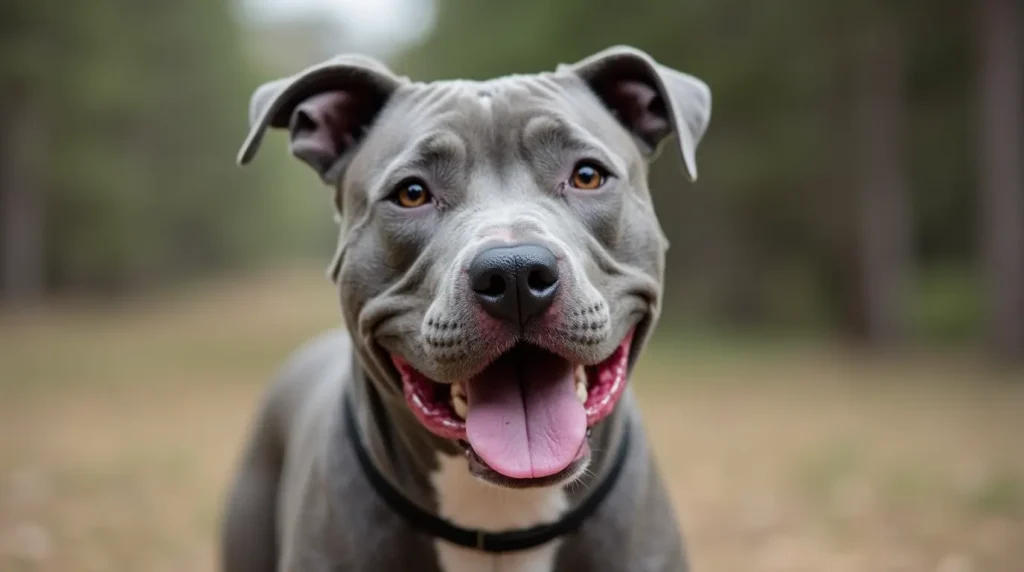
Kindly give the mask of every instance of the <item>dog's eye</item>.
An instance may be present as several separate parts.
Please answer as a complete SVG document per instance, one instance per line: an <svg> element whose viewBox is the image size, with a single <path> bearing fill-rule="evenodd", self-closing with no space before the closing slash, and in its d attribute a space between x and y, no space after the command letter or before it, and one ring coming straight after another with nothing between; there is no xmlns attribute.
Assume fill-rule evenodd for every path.
<svg viewBox="0 0 1024 572"><path fill-rule="evenodd" d="M392 195L392 199L395 203L404 208L413 208L421 206L425 204L431 200L431 195L424 184L420 181L415 179L410 179L399 184Z"/></svg>
<svg viewBox="0 0 1024 572"><path fill-rule="evenodd" d="M596 190L603 186L607 178L607 173L603 168L592 162L584 161L577 164L574 169L570 182L572 187L583 190Z"/></svg>

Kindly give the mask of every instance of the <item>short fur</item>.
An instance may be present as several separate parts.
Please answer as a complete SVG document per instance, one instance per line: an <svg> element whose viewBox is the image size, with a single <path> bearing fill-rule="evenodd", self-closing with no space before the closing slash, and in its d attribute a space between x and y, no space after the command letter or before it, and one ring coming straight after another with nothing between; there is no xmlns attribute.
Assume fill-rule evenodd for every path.
<svg viewBox="0 0 1024 572"><path fill-rule="evenodd" d="M576 363L595 364L608 356L632 327L637 329L630 366L656 322L661 301L665 243L647 187L647 165L670 134L691 177L696 177L695 152L710 118L710 91L699 79L661 66L634 48L615 47L553 72L484 81L411 82L369 58L346 55L257 89L250 107L251 131L238 160L251 161L267 128L288 128L294 155L314 168L334 191L341 222L338 250L329 272L337 283L346 330L326 333L295 353L266 394L229 496L223 527L223 568L226 572L427 571L499 570L519 572L585 571L676 572L687 569L680 533L650 452L632 394L627 392L611 415L592 429L590 466L582 478L553 489L510 490L473 482L456 445L427 431L410 413L388 354L397 353L430 378L448 383L474 374L518 340L542 345ZM493 555L452 547L412 529L377 497L355 460L345 433L343 391L355 399L360 434L380 471L411 500L463 526L498 529L529 526L552 520L579 502L603 477L626 424L632 424L632 442L625 468L609 497L577 532L529 552ZM463 274L468 262L485 247L511 242L541 243L557 255L561 271L557 323L538 324L513 334L499 327L484 328ZM436 201L431 207L404 211L386 199L396 183L413 174L428 182ZM585 157L600 161L611 172L606 187L589 194L565 187L574 164ZM479 510L481 503L494 508L489 518Z"/></svg>

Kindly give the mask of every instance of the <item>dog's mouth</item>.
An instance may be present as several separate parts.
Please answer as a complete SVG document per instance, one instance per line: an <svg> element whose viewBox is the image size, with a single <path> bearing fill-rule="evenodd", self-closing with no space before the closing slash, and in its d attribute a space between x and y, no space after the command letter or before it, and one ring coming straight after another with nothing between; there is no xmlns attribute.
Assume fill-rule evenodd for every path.
<svg viewBox="0 0 1024 572"><path fill-rule="evenodd" d="M590 453L587 439L589 428L609 415L625 390L633 333L632 329L611 355L596 365L575 364L538 346L520 343L494 360L482 371L468 380L454 383L439 383L418 372L399 356L392 354L392 360L401 376L404 394L412 412L427 429L438 436L460 441L475 473L510 486L531 486L558 481L574 473Z"/></svg>

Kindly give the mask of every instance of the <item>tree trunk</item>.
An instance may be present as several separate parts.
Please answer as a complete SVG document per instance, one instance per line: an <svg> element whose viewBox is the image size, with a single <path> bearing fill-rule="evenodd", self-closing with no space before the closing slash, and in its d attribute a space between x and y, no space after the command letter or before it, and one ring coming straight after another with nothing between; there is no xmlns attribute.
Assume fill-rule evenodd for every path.
<svg viewBox="0 0 1024 572"><path fill-rule="evenodd" d="M907 119L903 49L898 20L886 12L885 2L864 1L859 8L858 25L859 32L854 39L852 86L853 105L852 160L854 171L857 247L858 251L863 334L869 343L880 347L898 345L907 335L905 301L911 270L911 237L912 217L908 194L909 182L906 148L906 123Z"/></svg>
<svg viewBox="0 0 1024 572"><path fill-rule="evenodd" d="M44 209L42 171L38 166L41 156L42 119L35 104L21 94L0 100L0 298L6 306L18 307L36 302L43 295L45 286Z"/></svg>
<svg viewBox="0 0 1024 572"><path fill-rule="evenodd" d="M1021 166L1024 161L1024 94L1022 90L1021 13L1014 0L976 0L980 25L978 30L980 63L979 94L979 204L983 271L986 284L987 317L986 326L987 342L999 357L1021 359L1024 354L1024 174Z"/></svg>

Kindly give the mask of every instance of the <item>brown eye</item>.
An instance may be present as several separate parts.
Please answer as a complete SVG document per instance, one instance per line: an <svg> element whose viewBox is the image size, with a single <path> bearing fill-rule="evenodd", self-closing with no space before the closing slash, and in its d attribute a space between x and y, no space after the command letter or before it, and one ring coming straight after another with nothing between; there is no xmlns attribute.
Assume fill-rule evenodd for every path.
<svg viewBox="0 0 1024 572"><path fill-rule="evenodd" d="M404 208L413 208L421 206L427 203L432 198L425 185L416 180L410 180L400 184L396 189L393 199L395 203Z"/></svg>
<svg viewBox="0 0 1024 572"><path fill-rule="evenodd" d="M574 169L570 182L573 187L582 190L595 190L603 186L606 180L606 174L602 168L593 163L587 162L580 162Z"/></svg>

